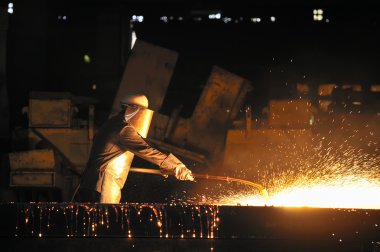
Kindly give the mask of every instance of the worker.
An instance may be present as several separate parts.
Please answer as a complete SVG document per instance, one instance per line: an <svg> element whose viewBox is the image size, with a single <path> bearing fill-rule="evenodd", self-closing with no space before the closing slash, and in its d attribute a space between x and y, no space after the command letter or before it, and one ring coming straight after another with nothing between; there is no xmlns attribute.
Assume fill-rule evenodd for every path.
<svg viewBox="0 0 380 252"><path fill-rule="evenodd" d="M127 95L121 102L121 109L120 113L110 119L103 125L95 136L89 159L81 180L78 192L75 197L75 201L88 202L113 203L120 203L121 192L127 177L130 168L130 164L125 164L121 170L113 163L119 156L128 151L139 157L159 166L162 173L165 176L172 174L179 180L186 180L193 181L192 172L178 159L172 154L167 155L150 146L139 134L129 121L142 109L148 109L148 100L145 95Z"/></svg>

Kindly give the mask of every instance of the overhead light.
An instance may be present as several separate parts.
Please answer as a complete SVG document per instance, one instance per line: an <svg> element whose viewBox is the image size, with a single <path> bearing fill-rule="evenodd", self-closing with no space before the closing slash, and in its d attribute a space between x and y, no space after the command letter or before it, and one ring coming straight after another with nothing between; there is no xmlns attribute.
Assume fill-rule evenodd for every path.
<svg viewBox="0 0 380 252"><path fill-rule="evenodd" d="M322 21L323 20L323 16L321 15L313 15L314 22L315 21Z"/></svg>
<svg viewBox="0 0 380 252"><path fill-rule="evenodd" d="M14 5L11 1L9 4L8 2L8 10L7 10L9 14L13 14L14 12Z"/></svg>
<svg viewBox="0 0 380 252"><path fill-rule="evenodd" d="M271 22L275 22L276 20L277 19L273 16L270 17Z"/></svg>
<svg viewBox="0 0 380 252"><path fill-rule="evenodd" d="M314 9L313 12L313 20L316 21L322 21L323 19L323 13L324 13L323 9ZM327 22L329 22L328 20Z"/></svg>
<svg viewBox="0 0 380 252"><path fill-rule="evenodd" d="M261 18L257 17L252 17L251 20L251 22L256 23L260 23L261 22Z"/></svg>
<svg viewBox="0 0 380 252"><path fill-rule="evenodd" d="M214 14L209 14L208 17L210 19L221 19L221 13L212 13Z"/></svg>
<svg viewBox="0 0 380 252"><path fill-rule="evenodd" d="M225 17L222 19L224 23L227 23L232 21L233 20L229 17Z"/></svg>
<svg viewBox="0 0 380 252"><path fill-rule="evenodd" d="M144 21L144 16L140 15L133 15L132 18L132 22L140 22L140 23Z"/></svg>
<svg viewBox="0 0 380 252"><path fill-rule="evenodd" d="M165 23L169 22L168 21L168 17L166 16L161 16L160 19L162 21Z"/></svg>

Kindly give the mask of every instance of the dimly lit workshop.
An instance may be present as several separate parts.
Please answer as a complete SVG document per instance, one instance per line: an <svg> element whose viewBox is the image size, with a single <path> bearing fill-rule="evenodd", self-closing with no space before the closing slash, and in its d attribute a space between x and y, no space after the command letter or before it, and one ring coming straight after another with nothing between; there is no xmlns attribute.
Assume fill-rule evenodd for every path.
<svg viewBox="0 0 380 252"><path fill-rule="evenodd" d="M0 0L0 229L1 251L75 252L100 251L178 251L182 252L233 251L380 252L380 1L309 0Z"/></svg>

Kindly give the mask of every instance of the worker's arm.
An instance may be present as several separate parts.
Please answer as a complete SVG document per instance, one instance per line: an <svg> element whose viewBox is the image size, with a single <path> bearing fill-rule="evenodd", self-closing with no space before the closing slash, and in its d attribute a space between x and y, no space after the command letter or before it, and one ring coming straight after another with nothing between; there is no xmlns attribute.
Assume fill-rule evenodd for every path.
<svg viewBox="0 0 380 252"><path fill-rule="evenodd" d="M177 179L184 180L193 180L190 170L186 168L186 166L172 154L167 155L152 147L140 136L133 126L127 124L120 133L120 141L119 146L125 150L130 151L136 155L150 162L159 166L163 174L171 174L175 175Z"/></svg>

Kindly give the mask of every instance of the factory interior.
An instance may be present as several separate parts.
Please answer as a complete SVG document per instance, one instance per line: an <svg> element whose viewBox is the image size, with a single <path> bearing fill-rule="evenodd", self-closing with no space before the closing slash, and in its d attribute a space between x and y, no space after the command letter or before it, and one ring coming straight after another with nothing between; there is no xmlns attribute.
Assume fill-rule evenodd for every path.
<svg viewBox="0 0 380 252"><path fill-rule="evenodd" d="M0 189L0 239L5 251L358 251L380 252L380 51L380 3L372 2L281 0L195 0L2 0L0 4ZM116 182L117 192L106 191L117 200L105 201L107 175L117 179L121 173L125 181ZM99 201L81 197L90 176L99 176L96 189L90 189ZM137 143L123 135L131 124L134 136L144 143L134 149L122 141ZM109 124L122 117L122 130L112 134ZM105 135L114 146L97 155ZM173 156L175 167L165 170ZM128 118L127 109L137 110ZM144 155L148 147L155 151Z"/></svg>

